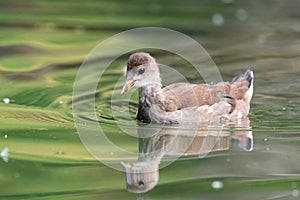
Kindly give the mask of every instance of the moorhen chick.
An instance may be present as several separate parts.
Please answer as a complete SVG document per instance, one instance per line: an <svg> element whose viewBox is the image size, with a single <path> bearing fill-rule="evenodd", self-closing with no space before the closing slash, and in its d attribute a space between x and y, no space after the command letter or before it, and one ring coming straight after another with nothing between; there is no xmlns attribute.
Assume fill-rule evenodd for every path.
<svg viewBox="0 0 300 200"><path fill-rule="evenodd" d="M121 94L123 94L133 87L139 88L139 105L136 118L142 122L165 123L171 124L190 123L204 123L228 121L233 121L247 117L250 107L250 103L253 92L253 83L254 77L252 71L248 69L245 73L235 77L229 82L222 82L215 84L203 84L175 83L162 88L159 68L154 58L149 53L139 52L131 55L128 60L126 74L126 81L122 89Z"/></svg>

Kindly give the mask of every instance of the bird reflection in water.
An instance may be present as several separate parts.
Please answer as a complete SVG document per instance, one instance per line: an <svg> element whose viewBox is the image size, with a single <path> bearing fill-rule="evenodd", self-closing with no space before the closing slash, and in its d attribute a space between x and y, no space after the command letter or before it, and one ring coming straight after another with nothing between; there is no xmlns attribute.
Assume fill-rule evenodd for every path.
<svg viewBox="0 0 300 200"><path fill-rule="evenodd" d="M139 157L137 162L130 163L122 162L122 164L126 170L126 184L128 192L137 193L144 193L154 188L157 184L159 180L159 169L169 164L173 161L180 157L190 157L199 159L205 157L208 153L228 150L232 147L233 140L237 141L238 147L246 151L252 151L253 147L253 137L248 117L234 124L210 125L198 127L197 129L181 128L169 126L160 127L158 132L158 126L152 128L151 126L143 127L139 127L138 133L139 139Z"/></svg>

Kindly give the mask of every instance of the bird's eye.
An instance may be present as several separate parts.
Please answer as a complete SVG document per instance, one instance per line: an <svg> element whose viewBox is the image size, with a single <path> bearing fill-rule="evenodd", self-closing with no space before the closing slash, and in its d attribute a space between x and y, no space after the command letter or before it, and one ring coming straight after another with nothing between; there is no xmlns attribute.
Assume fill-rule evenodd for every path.
<svg viewBox="0 0 300 200"><path fill-rule="evenodd" d="M138 74L143 74L145 72L145 68L140 68L138 72Z"/></svg>
<svg viewBox="0 0 300 200"><path fill-rule="evenodd" d="M144 182L145 181L140 180L138 183L139 186L141 187L145 185Z"/></svg>

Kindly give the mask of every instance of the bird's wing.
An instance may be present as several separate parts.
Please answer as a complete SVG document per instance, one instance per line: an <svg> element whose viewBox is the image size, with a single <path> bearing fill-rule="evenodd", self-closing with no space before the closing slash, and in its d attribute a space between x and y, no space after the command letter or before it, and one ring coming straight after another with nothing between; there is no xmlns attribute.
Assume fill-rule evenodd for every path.
<svg viewBox="0 0 300 200"><path fill-rule="evenodd" d="M165 103L166 111L174 111L179 110L183 108L190 107L197 107L198 105L197 97L194 93L194 86L193 84L185 83L174 83L163 88L163 92L165 97Z"/></svg>
<svg viewBox="0 0 300 200"><path fill-rule="evenodd" d="M232 79L230 83L226 82L222 82L215 84L201 84L179 83L175 83L163 88L163 91L165 98L163 105L166 111L173 111L180 110L185 108L194 107L198 107L208 105L210 106L214 104L219 102L224 101L228 102L231 106L231 112L238 107L247 107L252 97L253 89L253 73L251 70L247 70L244 74L238 76ZM238 108L239 111L243 108Z"/></svg>
<svg viewBox="0 0 300 200"><path fill-rule="evenodd" d="M226 100L226 96L229 96L230 87L230 83L219 83L215 85L203 84L176 83L168 86L163 89L166 99L166 103L167 111L172 111L179 110L184 108L193 107L197 107L205 105L211 105L221 101Z"/></svg>

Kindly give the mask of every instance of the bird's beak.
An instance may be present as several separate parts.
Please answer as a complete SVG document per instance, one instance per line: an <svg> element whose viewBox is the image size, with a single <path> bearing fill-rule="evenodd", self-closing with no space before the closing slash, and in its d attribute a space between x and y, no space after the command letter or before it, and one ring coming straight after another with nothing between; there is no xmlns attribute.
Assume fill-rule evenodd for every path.
<svg viewBox="0 0 300 200"><path fill-rule="evenodd" d="M134 75L133 77L131 73L128 73L127 76L126 81L122 89L121 94L122 95L124 94L131 89L134 85L136 80L135 81Z"/></svg>

